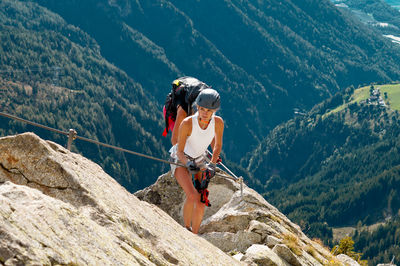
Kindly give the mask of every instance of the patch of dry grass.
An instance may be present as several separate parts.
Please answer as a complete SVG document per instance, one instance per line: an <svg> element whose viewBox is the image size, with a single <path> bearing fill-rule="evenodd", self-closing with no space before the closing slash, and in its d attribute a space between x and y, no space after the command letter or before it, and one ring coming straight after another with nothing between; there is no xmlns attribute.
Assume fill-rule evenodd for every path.
<svg viewBox="0 0 400 266"><path fill-rule="evenodd" d="M290 234L285 234L287 235L284 235L283 243L295 254L299 256L303 255L302 254L302 250L300 247L299 243L299 239L294 235Z"/></svg>

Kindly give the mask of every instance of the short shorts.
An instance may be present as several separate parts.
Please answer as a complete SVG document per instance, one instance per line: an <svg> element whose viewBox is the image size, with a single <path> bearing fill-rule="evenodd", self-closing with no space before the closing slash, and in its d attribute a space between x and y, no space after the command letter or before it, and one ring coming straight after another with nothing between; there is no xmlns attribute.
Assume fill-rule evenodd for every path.
<svg viewBox="0 0 400 266"><path fill-rule="evenodd" d="M202 169L206 168L206 164L209 160L205 152L204 154L196 158L193 158L185 154L185 155L190 161L194 161L199 168ZM180 162L177 156L177 145L175 145L169 150L170 154L170 161L176 163ZM170 164L171 168L171 174L174 175L175 171L178 166L174 164Z"/></svg>

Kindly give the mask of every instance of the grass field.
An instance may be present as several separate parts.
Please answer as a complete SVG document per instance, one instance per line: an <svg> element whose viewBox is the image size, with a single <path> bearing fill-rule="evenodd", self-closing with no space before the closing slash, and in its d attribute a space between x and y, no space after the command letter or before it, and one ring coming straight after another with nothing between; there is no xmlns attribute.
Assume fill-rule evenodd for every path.
<svg viewBox="0 0 400 266"><path fill-rule="evenodd" d="M375 88L377 88L381 91L381 96L390 109L400 111L400 84L386 84L384 85L375 85ZM351 98L350 102L339 106L322 116L325 117L332 113L338 112L344 109L349 105L356 102L359 103L368 99L369 95L370 86L365 86L355 90ZM387 93L387 98L385 98L385 93Z"/></svg>
<svg viewBox="0 0 400 266"><path fill-rule="evenodd" d="M400 84L391 84L387 85L381 85L376 87L380 88L381 94L386 104L390 104L390 107L391 109L400 111ZM386 92L388 96L388 102L384 97L384 93Z"/></svg>
<svg viewBox="0 0 400 266"><path fill-rule="evenodd" d="M353 103L355 102L359 103L360 102L368 99L369 95L370 86L365 86L367 87L362 87L358 89L355 90L352 97L352 101L349 103Z"/></svg>

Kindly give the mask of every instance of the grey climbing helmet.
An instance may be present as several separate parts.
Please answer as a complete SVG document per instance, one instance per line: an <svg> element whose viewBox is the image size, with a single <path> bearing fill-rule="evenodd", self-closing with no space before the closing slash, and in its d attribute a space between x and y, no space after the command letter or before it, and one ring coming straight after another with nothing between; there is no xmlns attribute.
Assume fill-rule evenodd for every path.
<svg viewBox="0 0 400 266"><path fill-rule="evenodd" d="M196 105L200 106L204 108L211 109L216 110L214 109L219 109L220 105L220 97L219 93L215 90L210 88L208 88L201 91L195 101Z"/></svg>

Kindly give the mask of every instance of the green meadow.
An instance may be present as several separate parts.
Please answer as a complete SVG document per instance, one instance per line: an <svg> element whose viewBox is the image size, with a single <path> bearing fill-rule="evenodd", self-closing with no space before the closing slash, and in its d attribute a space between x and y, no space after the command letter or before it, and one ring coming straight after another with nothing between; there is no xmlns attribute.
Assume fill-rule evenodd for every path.
<svg viewBox="0 0 400 266"><path fill-rule="evenodd" d="M387 85L377 85L376 87L380 89L382 98L383 98L386 104L390 106L391 109L400 111L400 84L389 84ZM385 91L387 94L387 100L384 95Z"/></svg>
<svg viewBox="0 0 400 266"><path fill-rule="evenodd" d="M387 106L391 109L400 111L400 84L385 84L383 85L374 85L374 88L380 89L381 96ZM355 90L349 102L343 104L337 107L324 115L324 117L332 113L340 111L344 109L349 105L355 103L359 103L368 99L370 95L370 86L364 86L366 87L361 87Z"/></svg>

